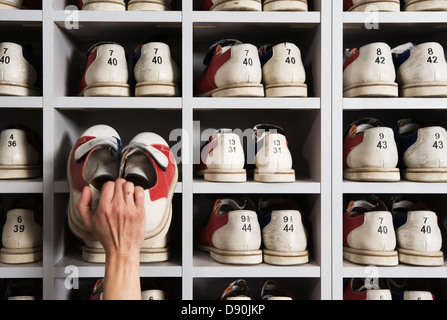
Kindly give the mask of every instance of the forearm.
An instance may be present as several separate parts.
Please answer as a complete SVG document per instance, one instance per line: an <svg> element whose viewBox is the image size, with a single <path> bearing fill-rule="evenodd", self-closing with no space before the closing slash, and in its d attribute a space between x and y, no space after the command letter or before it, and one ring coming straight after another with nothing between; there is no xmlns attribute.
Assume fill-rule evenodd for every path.
<svg viewBox="0 0 447 320"><path fill-rule="evenodd" d="M107 255L105 268L104 287L103 300L141 300L141 291L139 271L139 253L137 254L129 254L121 255L117 254Z"/></svg>

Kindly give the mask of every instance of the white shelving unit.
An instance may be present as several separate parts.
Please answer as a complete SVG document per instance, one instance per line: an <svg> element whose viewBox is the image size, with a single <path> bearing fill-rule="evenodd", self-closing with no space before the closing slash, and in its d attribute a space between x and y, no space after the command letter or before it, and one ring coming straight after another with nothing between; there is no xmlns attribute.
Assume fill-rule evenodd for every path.
<svg viewBox="0 0 447 320"><path fill-rule="evenodd" d="M400 264L395 267L380 267L372 269L368 266L356 265L343 259L343 229L342 218L344 210L343 201L348 200L353 196L375 194L390 204L389 200L392 195L413 195L425 201L438 215L442 234L446 234L445 194L447 190L445 183L420 183L403 180L393 183L378 183L356 182L343 180L342 158L343 142L343 132L351 122L364 116L373 116L393 128L400 118L411 117L446 126L445 118L447 103L446 98L432 98L428 99L418 98L343 98L343 52L345 48L358 48L365 44L375 42L386 42L392 47L411 41L415 43L435 41L446 47L445 32L447 17L446 12L429 12L365 13L343 12L342 1L333 1L332 36L333 40L332 73L332 153L333 157L332 174L332 238L333 276L332 295L333 299L343 299L344 282L350 278L376 277L381 278L413 278L427 280L434 289L435 298L445 299L445 290L447 271L446 265L438 267L422 267ZM374 22L376 28L371 28Z"/></svg>
<svg viewBox="0 0 447 320"><path fill-rule="evenodd" d="M95 281L104 275L104 266L83 261L75 239L68 228L66 218L68 195L65 167L71 146L85 129L94 124L107 123L116 129L125 143L141 131L153 131L163 136L171 145L182 146L175 155L180 169L179 181L173 200L172 259L161 263L142 263L140 269L141 278L162 278L175 299L214 299L233 279L244 278L257 291L266 279L282 280L301 299L331 299L332 264L330 235L331 231L331 21L332 9L330 1L309 0L309 12L198 12L199 0L179 0L179 10L164 12L104 12L72 11L75 0L44 0L42 10L0 11L0 29L7 32L12 41L30 43L41 52L43 61L43 91L41 97L0 97L0 125L18 119L31 126L43 140L43 174L41 178L23 181L0 181L0 192L4 198L28 193L42 195L44 239L43 261L19 266L0 264L0 278L9 279L36 278L42 280L42 299L87 299ZM263 264L252 266L225 265L215 262L206 254L194 248L195 229L210 213L209 203L219 197L248 195L254 199L261 196L276 195L293 196L308 209L304 214L312 227L309 239L310 262L304 265L285 267ZM309 98L199 98L194 96L193 84L203 71L202 60L209 46L224 38L234 38L257 45L284 41L295 42L301 49L308 79ZM86 98L77 96L76 87L82 73L88 48L98 41L113 40L125 46L131 60L132 48L153 35L166 35L178 55L182 74L182 92L179 98ZM284 126L298 176L294 183L273 184L250 181L240 184L211 183L193 178L193 165L201 142L200 133L205 129L225 127L247 129L262 121ZM80 289L67 289L64 284L67 277L78 275ZM181 129L181 134L169 137L174 129ZM73 28L73 22L78 22L78 28Z"/></svg>

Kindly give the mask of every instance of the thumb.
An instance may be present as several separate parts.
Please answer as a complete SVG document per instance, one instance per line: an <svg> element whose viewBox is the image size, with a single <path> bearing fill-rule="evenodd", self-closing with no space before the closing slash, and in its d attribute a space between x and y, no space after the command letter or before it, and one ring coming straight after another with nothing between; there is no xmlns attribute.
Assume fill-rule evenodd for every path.
<svg viewBox="0 0 447 320"><path fill-rule="evenodd" d="M85 228L89 231L91 231L92 220L93 212L92 212L90 207L91 199L91 193L90 188L87 186L82 190L81 197L76 205L76 207L80 215Z"/></svg>

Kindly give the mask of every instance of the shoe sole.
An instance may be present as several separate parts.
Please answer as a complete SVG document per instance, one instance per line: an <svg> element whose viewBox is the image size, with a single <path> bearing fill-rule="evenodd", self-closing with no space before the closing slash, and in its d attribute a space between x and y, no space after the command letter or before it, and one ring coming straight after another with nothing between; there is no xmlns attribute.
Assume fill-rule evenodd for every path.
<svg viewBox="0 0 447 320"><path fill-rule="evenodd" d="M255 169L254 171L254 175L253 177L255 181L262 182L295 182L295 172L293 169L283 170L268 171L266 170Z"/></svg>
<svg viewBox="0 0 447 320"><path fill-rule="evenodd" d="M414 1L409 3L405 5L404 9L407 11L446 11L447 9L447 3L443 0L433 0L429 1L423 0L416 0Z"/></svg>
<svg viewBox="0 0 447 320"><path fill-rule="evenodd" d="M287 251L289 252L281 251L276 251L265 249L263 249L263 262L274 265L294 265L307 263L309 261L308 252L307 250L301 251Z"/></svg>
<svg viewBox="0 0 447 320"><path fill-rule="evenodd" d="M168 11L171 9L158 1L154 0L153 1L135 0L131 0L128 4L128 11Z"/></svg>
<svg viewBox="0 0 447 320"><path fill-rule="evenodd" d="M343 248L343 257L348 260L354 263L369 265L386 266L394 266L398 265L398 254L396 250L390 251L385 251L361 250L350 248Z"/></svg>
<svg viewBox="0 0 447 320"><path fill-rule="evenodd" d="M274 84L272 85L265 85L265 96L268 97L307 97L308 93L307 92L307 85L303 84Z"/></svg>
<svg viewBox="0 0 447 320"><path fill-rule="evenodd" d="M38 247L34 248L14 249L1 248L1 256L0 260L2 263L15 264L26 263L30 263L42 260L43 255L42 252L42 247Z"/></svg>
<svg viewBox="0 0 447 320"><path fill-rule="evenodd" d="M135 96L179 96L180 92L179 88L173 83L159 83L145 82L141 82L136 85L135 92Z"/></svg>
<svg viewBox="0 0 447 320"><path fill-rule="evenodd" d="M33 178L37 177L41 175L42 169L40 166L20 165L12 166L6 165L0 165L0 179L26 179Z"/></svg>
<svg viewBox="0 0 447 320"><path fill-rule="evenodd" d="M206 181L217 182L243 182L247 181L246 173L245 169L229 170L231 169L206 169L196 175L203 176Z"/></svg>
<svg viewBox="0 0 447 320"><path fill-rule="evenodd" d="M394 83L372 82L374 83L369 83L355 84L348 87L344 88L344 97L398 97L398 84Z"/></svg>
<svg viewBox="0 0 447 320"><path fill-rule="evenodd" d="M263 257L261 249L255 250L246 250L242 251L223 250L212 247L205 246L199 245L198 248L203 251L209 252L211 257L218 262L228 264L257 264L262 263Z"/></svg>
<svg viewBox="0 0 447 320"><path fill-rule="evenodd" d="M264 0L263 10L266 11L308 11L308 7L307 0L270 0L272 1L267 0L265 2Z"/></svg>
<svg viewBox="0 0 447 320"><path fill-rule="evenodd" d="M349 180L360 181L400 181L400 173L398 168L389 169L373 168L360 168L358 169L344 169L344 178Z"/></svg>
<svg viewBox="0 0 447 320"><path fill-rule="evenodd" d="M444 256L442 251L432 252L424 252L406 249L398 248L399 261L406 264L425 266L440 266L444 264Z"/></svg>
<svg viewBox="0 0 447 320"><path fill-rule="evenodd" d="M210 11L261 11L262 9L262 4L260 0L223 0L222 2L215 5L211 7Z"/></svg>
<svg viewBox="0 0 447 320"><path fill-rule="evenodd" d="M428 83L422 83L406 85L402 86L401 91L401 95L404 97L443 97L447 96L447 83L444 82L440 83L426 82Z"/></svg>
<svg viewBox="0 0 447 320"><path fill-rule="evenodd" d="M200 95L200 97L210 97L208 96L217 97L264 97L264 86L261 84L254 84L246 83L244 84L240 84L224 86L213 90L209 92Z"/></svg>
<svg viewBox="0 0 447 320"><path fill-rule="evenodd" d="M170 247L165 247L163 248L141 248L140 253L140 262L161 262L166 261L170 259ZM83 246L82 249L82 256L85 261L95 263L105 263L106 257L104 249L100 248L94 248Z"/></svg>
<svg viewBox="0 0 447 320"><path fill-rule="evenodd" d="M365 0L369 2L367 2L361 3L350 8L349 11L359 11L364 12L368 7L375 10L376 8L378 11L382 11L399 12L400 10L400 5L399 0L374 0L376 1Z"/></svg>
<svg viewBox="0 0 447 320"><path fill-rule="evenodd" d="M403 175L404 179L412 181L427 182L447 182L447 168L408 168L403 170Z"/></svg>
<svg viewBox="0 0 447 320"><path fill-rule="evenodd" d="M82 9L83 10L104 11L125 11L126 9L125 3L122 1L106 0L108 1L100 0L91 0L89 3L84 5Z"/></svg>
<svg viewBox="0 0 447 320"><path fill-rule="evenodd" d="M0 95L3 96L38 96L42 93L38 89L31 86L26 86L28 85L18 83L1 81L0 84Z"/></svg>
<svg viewBox="0 0 447 320"><path fill-rule="evenodd" d="M86 97L126 97L130 96L130 92L129 85L125 84L117 83L98 83L86 87L80 95Z"/></svg>

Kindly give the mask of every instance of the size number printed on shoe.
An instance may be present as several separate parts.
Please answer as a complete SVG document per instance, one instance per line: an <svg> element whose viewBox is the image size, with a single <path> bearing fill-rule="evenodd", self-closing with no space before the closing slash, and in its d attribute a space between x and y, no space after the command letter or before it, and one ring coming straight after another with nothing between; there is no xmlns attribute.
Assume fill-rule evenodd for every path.
<svg viewBox="0 0 447 320"><path fill-rule="evenodd" d="M10 56L7 55L8 48L3 48L3 52L2 55L0 59L0 63L3 64L9 64L11 59L10 60Z"/></svg>
<svg viewBox="0 0 447 320"><path fill-rule="evenodd" d="M432 48L428 48L428 55L429 55L427 59L427 63L438 63L438 59L437 56L434 55L434 52Z"/></svg>
<svg viewBox="0 0 447 320"><path fill-rule="evenodd" d="M13 232L24 232L25 230L25 225L21 224L23 221L23 220L22 216L18 216L17 219L17 223L19 224L15 224L13 227Z"/></svg>
<svg viewBox="0 0 447 320"><path fill-rule="evenodd" d="M246 232L250 232L252 231L251 220L250 216L242 215L241 217L241 221L242 225L241 229Z"/></svg>
<svg viewBox="0 0 447 320"><path fill-rule="evenodd" d="M13 134L12 133L9 137L9 140L7 142L7 146L8 148L12 148L17 147L17 141L15 139Z"/></svg>
<svg viewBox="0 0 447 320"><path fill-rule="evenodd" d="M293 222L294 220L292 216L284 216L283 219L284 226L282 230L287 233L292 232L294 232L294 227Z"/></svg>
<svg viewBox="0 0 447 320"><path fill-rule="evenodd" d="M288 56L287 57L285 60L285 63L290 64L295 64L296 62L296 61L295 57L291 56L291 53L292 49L286 49L287 51Z"/></svg>
<svg viewBox="0 0 447 320"><path fill-rule="evenodd" d="M248 66L253 66L253 59L249 56L250 52L250 50L245 50L245 57L243 61L243 65Z"/></svg>
<svg viewBox="0 0 447 320"><path fill-rule="evenodd" d="M157 64L162 64L163 62L162 56L158 55L159 48L154 48L154 56L152 60L151 61L152 63Z"/></svg>
<svg viewBox="0 0 447 320"><path fill-rule="evenodd" d="M380 217L378 218L379 222L379 226L377 230L378 233L380 234L384 234L384 235L388 234L388 227L385 223L384 225L383 222L384 218L382 217Z"/></svg>
<svg viewBox="0 0 447 320"><path fill-rule="evenodd" d="M109 56L109 60L108 58L107 64L109 64L111 66L118 66L118 59L113 56L114 50L109 50L110 55Z"/></svg>
<svg viewBox="0 0 447 320"><path fill-rule="evenodd" d="M374 62L378 64L385 64L386 59L383 55L382 57L382 52L381 48L378 48L376 51L377 56Z"/></svg>
<svg viewBox="0 0 447 320"><path fill-rule="evenodd" d="M271 150L273 154L281 154L282 150L281 140L276 139L274 140L273 141L272 146L272 150Z"/></svg>
<svg viewBox="0 0 447 320"><path fill-rule="evenodd" d="M428 217L422 217L422 226L420 230L421 233L426 234L431 234L432 230L431 226L428 223L427 225L428 219Z"/></svg>
<svg viewBox="0 0 447 320"><path fill-rule="evenodd" d="M434 136L435 140L432 146L433 148L438 149L443 149L443 140L442 142L440 133L435 133Z"/></svg>
<svg viewBox="0 0 447 320"><path fill-rule="evenodd" d="M377 148L382 149L387 149L388 145L387 144L387 140L386 142L384 133L379 133L378 138L379 136L379 140L376 146Z"/></svg>

